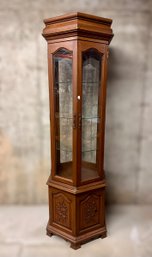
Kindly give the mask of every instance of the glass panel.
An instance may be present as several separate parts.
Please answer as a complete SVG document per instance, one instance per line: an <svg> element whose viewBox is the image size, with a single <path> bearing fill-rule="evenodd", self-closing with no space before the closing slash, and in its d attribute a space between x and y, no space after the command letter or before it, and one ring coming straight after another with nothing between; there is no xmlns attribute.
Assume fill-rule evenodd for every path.
<svg viewBox="0 0 152 257"><path fill-rule="evenodd" d="M73 142L72 138L73 110L72 86L72 52L65 49L61 49L53 56L54 62L54 84L55 106L55 112L56 134L56 173L57 175L71 179L72 177L72 146Z"/></svg>
<svg viewBox="0 0 152 257"><path fill-rule="evenodd" d="M98 152L99 124L100 120L99 113L99 99L101 79L101 56L95 49L91 49L85 52L84 52L82 56L83 66L82 90L82 129L81 154L82 158L81 163L81 179L84 180L92 179L98 177Z"/></svg>

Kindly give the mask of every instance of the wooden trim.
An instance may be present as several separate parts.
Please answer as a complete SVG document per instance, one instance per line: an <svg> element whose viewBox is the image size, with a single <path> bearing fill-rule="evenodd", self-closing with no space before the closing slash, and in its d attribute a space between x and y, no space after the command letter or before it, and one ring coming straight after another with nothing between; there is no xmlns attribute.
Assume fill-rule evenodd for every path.
<svg viewBox="0 0 152 257"><path fill-rule="evenodd" d="M55 32L51 33L46 31L42 33L42 35L46 40L51 42L51 40L55 40L62 39L62 40L66 38L76 37L77 36L86 38L91 39L91 38L97 40L97 39L100 40L105 41L106 44L110 44L111 41L114 35L112 33L100 32L99 31L101 30L99 30L95 32L91 32L88 30L72 29L67 32L62 32L64 31L59 32Z"/></svg>
<svg viewBox="0 0 152 257"><path fill-rule="evenodd" d="M110 26L112 23L112 19L105 18L97 16L90 14L83 13L79 12L74 12L72 13L67 13L67 14L54 17L46 19L44 19L44 23L47 25L48 24L59 23L74 19L79 19L88 20L92 22L105 24Z"/></svg>
<svg viewBox="0 0 152 257"><path fill-rule="evenodd" d="M106 110L106 93L107 75L107 58L108 48L109 47L105 46L105 49L103 57L102 77L101 86L102 86L101 103L101 114L102 120L100 129L101 137L100 141L101 157L101 164L100 171L102 171L100 175L103 180L105 178L105 174L103 169L104 161L104 150L105 132L105 128Z"/></svg>
<svg viewBox="0 0 152 257"><path fill-rule="evenodd" d="M52 226L50 225L47 226L47 231L54 234L59 235L65 239L71 242L76 243L80 243L82 244L88 241L93 238L97 238L97 237L101 236L107 232L105 226L103 227L101 227L95 230L90 231L85 234L83 234L79 236L76 237Z"/></svg>
<svg viewBox="0 0 152 257"><path fill-rule="evenodd" d="M87 184L82 185L78 187L72 186L73 185L64 184L63 182L59 181L57 181L49 179L47 183L47 185L52 187L55 188L68 192L72 194L78 194L83 193L88 191L106 187L106 184L104 180L102 181L96 181L94 182L90 181L89 184L87 180Z"/></svg>
<svg viewBox="0 0 152 257"><path fill-rule="evenodd" d="M81 36L87 38L94 38L104 40L106 40L109 44L113 36L113 33L111 28L112 20L88 14L78 13L72 13L74 14L70 14L56 17L55 18L45 19L44 22L46 26L44 29L42 34L47 41L62 38L77 36Z"/></svg>
<svg viewBox="0 0 152 257"><path fill-rule="evenodd" d="M76 36L64 38L51 39L50 42L48 39L47 43L50 44L58 43L68 41L75 41L73 40L78 41L79 39L79 41L83 40L82 41L94 42L98 43L103 44L103 45L108 44L106 40L91 38L84 37L78 36L76 34Z"/></svg>

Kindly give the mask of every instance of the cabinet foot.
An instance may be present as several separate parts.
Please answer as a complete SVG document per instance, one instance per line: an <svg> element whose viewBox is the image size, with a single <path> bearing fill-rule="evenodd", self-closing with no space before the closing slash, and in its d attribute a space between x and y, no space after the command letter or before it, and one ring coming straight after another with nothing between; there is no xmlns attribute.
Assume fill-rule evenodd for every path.
<svg viewBox="0 0 152 257"><path fill-rule="evenodd" d="M104 233L100 236L101 238L102 239L103 239L107 237L107 233L106 232Z"/></svg>
<svg viewBox="0 0 152 257"><path fill-rule="evenodd" d="M49 235L47 236L52 237L53 235L54 234L48 231L46 231L46 235Z"/></svg>
<svg viewBox="0 0 152 257"><path fill-rule="evenodd" d="M80 247L81 249L81 244L79 243L71 243L70 247L75 250L79 249Z"/></svg>

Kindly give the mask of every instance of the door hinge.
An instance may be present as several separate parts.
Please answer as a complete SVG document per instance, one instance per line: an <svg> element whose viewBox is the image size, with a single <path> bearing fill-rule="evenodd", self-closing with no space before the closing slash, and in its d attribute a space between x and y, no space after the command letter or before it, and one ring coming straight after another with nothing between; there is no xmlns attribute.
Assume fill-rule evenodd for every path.
<svg viewBox="0 0 152 257"><path fill-rule="evenodd" d="M82 118L80 114L79 113L78 118L76 114L74 114L73 117L73 126L74 130L76 128L81 128L82 124Z"/></svg>
<svg viewBox="0 0 152 257"><path fill-rule="evenodd" d="M78 120L78 128L81 128L82 124L82 118L80 114L79 113Z"/></svg>
<svg viewBox="0 0 152 257"><path fill-rule="evenodd" d="M73 128L75 129L77 126L77 117L75 113L73 116Z"/></svg>

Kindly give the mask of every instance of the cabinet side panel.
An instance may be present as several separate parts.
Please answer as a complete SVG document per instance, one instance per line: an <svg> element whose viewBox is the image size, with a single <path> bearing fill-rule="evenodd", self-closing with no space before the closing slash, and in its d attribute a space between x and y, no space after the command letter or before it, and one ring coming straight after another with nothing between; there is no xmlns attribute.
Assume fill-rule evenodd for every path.
<svg viewBox="0 0 152 257"><path fill-rule="evenodd" d="M105 227L105 207L104 209L105 196L104 191L105 193L105 189L97 189L99 190L91 191L90 191L84 194L81 194L78 199L79 209L79 233L82 234L86 233L87 232L98 228L102 228Z"/></svg>
<svg viewBox="0 0 152 257"><path fill-rule="evenodd" d="M49 224L47 225L50 225L61 230L70 234L73 234L74 232L75 217L74 213L75 207L75 200L74 195L67 193L61 190L56 189L52 187L49 187L49 197L50 215Z"/></svg>

